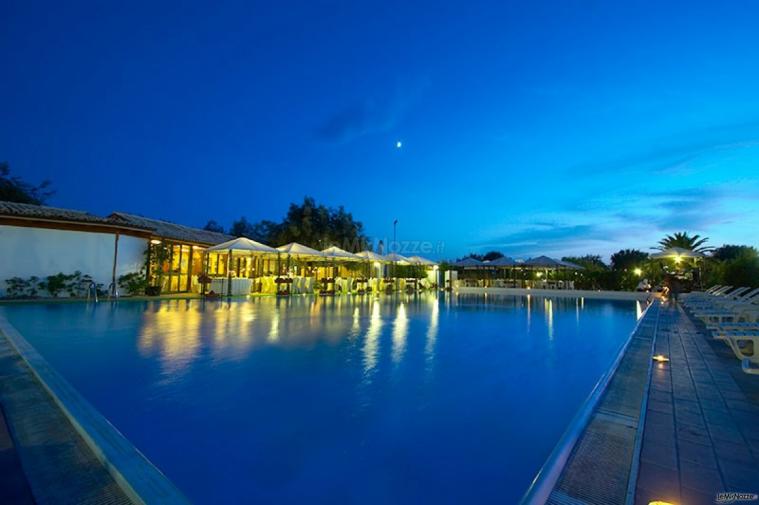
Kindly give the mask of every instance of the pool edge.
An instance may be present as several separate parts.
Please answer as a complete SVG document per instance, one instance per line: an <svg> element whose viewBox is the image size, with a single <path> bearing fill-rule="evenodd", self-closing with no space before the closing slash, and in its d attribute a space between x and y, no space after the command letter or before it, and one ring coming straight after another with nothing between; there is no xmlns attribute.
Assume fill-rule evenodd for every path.
<svg viewBox="0 0 759 505"><path fill-rule="evenodd" d="M186 504L190 503L169 479L52 367L4 316L0 313L0 333L7 339L11 346L26 364L42 387L50 396L72 426L130 500L136 503L149 504L155 503L172 504Z"/></svg>
<svg viewBox="0 0 759 505"><path fill-rule="evenodd" d="M577 412L527 489L520 501L520 505L537 505L547 503L559 483L575 449L588 428L594 416L597 412L603 398L629 349L633 339L640 330L643 323L653 307L659 307L660 301L654 300L644 310L607 371L603 374ZM636 433L635 450L639 448L638 436ZM646 375L650 374L647 369Z"/></svg>

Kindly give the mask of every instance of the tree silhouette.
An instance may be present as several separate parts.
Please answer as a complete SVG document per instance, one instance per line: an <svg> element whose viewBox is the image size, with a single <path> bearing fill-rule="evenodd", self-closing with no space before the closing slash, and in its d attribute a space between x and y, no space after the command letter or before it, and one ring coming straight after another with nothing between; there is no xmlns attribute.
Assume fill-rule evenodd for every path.
<svg viewBox="0 0 759 505"><path fill-rule="evenodd" d="M46 202L48 198L54 194L54 191L50 189L51 182L46 180L39 185L35 186L24 181L20 177L11 176L9 163L5 162L0 162L0 201L6 201L29 204L42 205Z"/></svg>
<svg viewBox="0 0 759 505"><path fill-rule="evenodd" d="M663 250L670 248L677 247L700 253L704 253L713 250L713 247L703 246L709 239L706 237L702 237L697 234L692 236L687 233L689 232L678 232L673 234L665 236L658 244L658 249Z"/></svg>

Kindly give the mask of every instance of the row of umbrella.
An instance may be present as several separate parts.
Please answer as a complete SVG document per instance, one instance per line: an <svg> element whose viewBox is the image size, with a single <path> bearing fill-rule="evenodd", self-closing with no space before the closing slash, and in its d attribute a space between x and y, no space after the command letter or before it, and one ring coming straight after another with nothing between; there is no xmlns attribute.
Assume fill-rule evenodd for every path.
<svg viewBox="0 0 759 505"><path fill-rule="evenodd" d="M573 263L544 256L541 256L523 261L518 261L508 257L501 257L491 261L480 261L471 257L463 259L454 263L454 267L471 268L485 268L500 267L523 268L568 269L582 269L582 267Z"/></svg>
<svg viewBox="0 0 759 505"><path fill-rule="evenodd" d="M438 264L433 261L419 256L406 257L395 253L391 253L384 256L368 250L357 253L352 253L335 246L329 247L320 251L295 242L274 248L259 242L244 237L240 237L208 248L206 252L242 252L266 254L288 255L293 257L305 259L325 259L355 261L373 261L387 263L393 263L409 265L417 265L434 266Z"/></svg>
<svg viewBox="0 0 759 505"><path fill-rule="evenodd" d="M582 269L582 267L573 263L544 256L539 256L523 261L517 261L508 257L503 257L490 261L480 261L472 257L465 258L454 263L455 267L470 268L512 267L559 269L561 268L572 269ZM701 253L677 247L672 247L650 256L654 259L669 259L673 258L677 260L684 258L690 258L695 259L703 257Z"/></svg>

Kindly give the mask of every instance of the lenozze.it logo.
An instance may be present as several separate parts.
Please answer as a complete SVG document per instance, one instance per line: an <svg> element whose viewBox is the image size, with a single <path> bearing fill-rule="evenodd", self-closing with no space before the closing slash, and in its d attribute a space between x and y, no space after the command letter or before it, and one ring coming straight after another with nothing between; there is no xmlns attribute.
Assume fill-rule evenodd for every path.
<svg viewBox="0 0 759 505"><path fill-rule="evenodd" d="M754 493L725 492L717 494L715 498L715 503L721 505L728 504L745 501L755 501L759 500L759 495Z"/></svg>

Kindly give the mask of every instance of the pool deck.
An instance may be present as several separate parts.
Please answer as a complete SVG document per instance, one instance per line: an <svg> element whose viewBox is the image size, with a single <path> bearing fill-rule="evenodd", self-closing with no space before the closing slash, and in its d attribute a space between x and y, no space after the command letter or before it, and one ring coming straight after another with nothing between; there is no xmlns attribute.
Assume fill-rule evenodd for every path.
<svg viewBox="0 0 759 505"><path fill-rule="evenodd" d="M669 357L670 363L653 366L635 503L647 504L654 499L686 504L712 504L717 492L759 493L759 376L745 374L741 369L740 363L724 343L711 339L700 323L695 323L681 308L669 307L663 310L654 350Z"/></svg>
<svg viewBox="0 0 759 505"><path fill-rule="evenodd" d="M0 431L0 444L4 449L4 471L0 479L0 485L5 493L13 493L13 499L1 503L74 504L128 504L133 503L124 493L105 467L76 431L52 398L37 380L27 364L16 351L2 332L0 332L0 400L8 429Z"/></svg>
<svg viewBox="0 0 759 505"><path fill-rule="evenodd" d="M674 504L698 505L715 503L716 494L722 492L759 493L759 377L743 374L739 362L725 344L710 338L702 325L694 321L681 307L656 301L647 311L633 334L611 379L583 425L582 433L570 442L566 435L522 503L549 503L559 505L599 504L642 505L658 500ZM668 363L652 362L653 354L663 354L671 359ZM564 457L555 456L564 445ZM549 479L549 489L539 489Z"/></svg>

